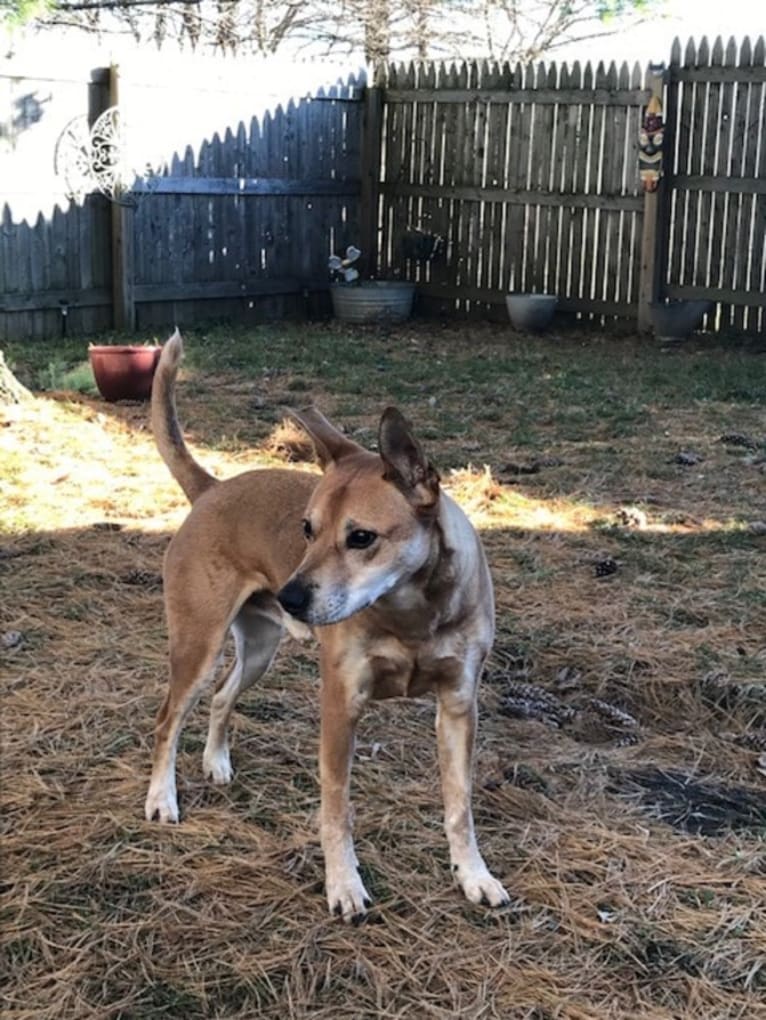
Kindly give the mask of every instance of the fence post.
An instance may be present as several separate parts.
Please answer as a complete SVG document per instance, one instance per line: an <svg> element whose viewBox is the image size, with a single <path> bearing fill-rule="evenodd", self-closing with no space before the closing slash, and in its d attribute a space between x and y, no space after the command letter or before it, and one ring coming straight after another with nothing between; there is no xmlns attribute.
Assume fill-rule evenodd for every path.
<svg viewBox="0 0 766 1020"><path fill-rule="evenodd" d="M113 200L111 206L112 248L112 294L114 327L119 330L133 331L136 325L134 283L134 250L133 237L134 231L133 208ZM119 68L115 65L110 66L110 106L119 106Z"/></svg>
<svg viewBox="0 0 766 1020"><path fill-rule="evenodd" d="M383 110L383 91L378 85L368 85L364 90L360 170L361 178L360 207L360 246L362 253L360 270L364 276L375 276L378 268L378 224L382 144Z"/></svg>
<svg viewBox="0 0 766 1020"><path fill-rule="evenodd" d="M655 190L644 189L644 197L638 303L638 332L649 332L651 328L650 304L659 297L662 261L660 248L664 241L666 220L662 213L666 213L665 192L665 175L663 172ZM664 68L650 67L647 73L646 87L662 104L664 83ZM669 160L670 156L666 129L663 148L663 158Z"/></svg>

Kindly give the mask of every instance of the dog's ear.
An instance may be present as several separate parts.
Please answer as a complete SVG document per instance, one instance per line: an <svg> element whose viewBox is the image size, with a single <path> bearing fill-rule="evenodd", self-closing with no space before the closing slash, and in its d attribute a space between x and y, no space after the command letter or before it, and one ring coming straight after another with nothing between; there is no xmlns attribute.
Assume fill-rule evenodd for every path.
<svg viewBox="0 0 766 1020"><path fill-rule="evenodd" d="M314 407L310 407L297 411L290 408L287 412L288 416L304 429L311 439L314 445L318 461L323 469L347 455L360 452L363 448L348 438L334 426Z"/></svg>
<svg viewBox="0 0 766 1020"><path fill-rule="evenodd" d="M396 485L418 510L427 511L435 507L439 497L439 474L427 458L413 432L412 427L405 417L395 408L389 407L383 412L379 430L379 452L386 468L384 477Z"/></svg>

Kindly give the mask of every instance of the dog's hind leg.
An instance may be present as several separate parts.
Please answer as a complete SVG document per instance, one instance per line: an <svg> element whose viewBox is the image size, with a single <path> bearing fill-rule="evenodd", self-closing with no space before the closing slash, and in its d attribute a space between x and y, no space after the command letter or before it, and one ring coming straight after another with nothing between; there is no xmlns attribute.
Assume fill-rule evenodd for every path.
<svg viewBox="0 0 766 1020"><path fill-rule="evenodd" d="M509 903L509 897L502 885L490 873L479 851L475 834L471 802L474 743L478 713L474 694L448 688L439 688L438 695L436 726L445 815L444 820L449 846L452 871L467 898L474 903L485 903L494 907Z"/></svg>
<svg viewBox="0 0 766 1020"><path fill-rule="evenodd" d="M237 698L268 670L283 634L280 608L273 595L264 591L253 596L243 604L231 626L236 648L236 662L226 679L217 689L211 704L208 734L203 757L203 773L216 784L229 783L233 775L227 733L229 720Z"/></svg>
<svg viewBox="0 0 766 1020"><path fill-rule="evenodd" d="M175 767L178 739L187 716L196 703L212 673L225 632L225 623L213 632L209 627L203 634L190 627L182 640L171 639L169 690L157 715L152 773L145 805L145 816L150 821L156 817L162 822L177 822L179 817L177 800Z"/></svg>
<svg viewBox="0 0 766 1020"><path fill-rule="evenodd" d="M166 557L165 590L170 653L170 674L167 695L157 715L152 774L145 805L145 817L150 821L157 817L162 822L177 822L179 817L177 800L175 764L178 740L185 720L211 677L227 630L244 596L238 577L222 569L212 570L210 564L199 560L188 560L176 553L172 542Z"/></svg>

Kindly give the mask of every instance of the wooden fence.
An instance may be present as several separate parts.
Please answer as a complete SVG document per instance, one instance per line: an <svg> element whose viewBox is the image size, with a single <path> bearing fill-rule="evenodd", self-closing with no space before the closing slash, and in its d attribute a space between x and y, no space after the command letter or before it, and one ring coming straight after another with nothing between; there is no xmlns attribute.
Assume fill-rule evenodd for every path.
<svg viewBox="0 0 766 1020"><path fill-rule="evenodd" d="M421 268L422 293L442 311L453 305L484 314L510 291L558 293L562 310L613 315L636 314L643 197L638 188L637 143L641 112L649 97L638 68L581 69L576 63L570 71L566 66L429 68L415 70L391 69L380 85L385 89L384 172L382 183L382 259L384 271L395 267L408 226L443 235L448 241L444 259Z"/></svg>
<svg viewBox="0 0 766 1020"><path fill-rule="evenodd" d="M6 189L0 241L0 339L55 336L62 332L89 333L111 328L134 329L224 317L247 321L310 313L322 297L329 308L327 258L332 251L359 239L361 76L316 86L317 69L303 66L304 94L286 100L268 76L285 65L265 65L258 74L251 64L236 75L179 77L174 69L154 69L149 78L141 66L119 74L115 68L98 70L82 78L8 77L9 111L19 110L18 151L3 155L7 166L16 167L15 188ZM140 161L162 167L130 205L112 204L100 193L69 202L60 177L53 178L53 153L73 117L77 130L117 103ZM25 212L34 192L55 204L52 210L31 217L15 214L12 202ZM28 187L27 168L45 162L47 176ZM291 69L285 88L294 97L301 67ZM41 129L45 133L31 152L28 144ZM55 100L64 88L66 102Z"/></svg>
<svg viewBox="0 0 766 1020"><path fill-rule="evenodd" d="M417 280L421 313L505 318L503 296L511 290L557 292L562 310L601 321L623 316L646 328L648 302L655 297L710 297L717 303L708 328L766 332L766 65L762 38L753 45L675 45L663 75L624 66L393 66L379 71L370 89L361 75L324 89L306 86L301 97L251 116L263 93L263 80L200 77L99 73L43 96L31 76L4 79L19 121L33 113L29 133L20 132L16 165L32 165L23 147L40 125L60 126L59 108L95 115L115 100L144 134L152 127L166 168L132 210L93 194L36 217L20 217L7 191L0 236L0 339L56 335L64 327L87 334L112 325L147 327L224 316L245 321L327 309L327 256L351 243L362 247L367 271ZM644 195L638 176L638 127L652 91L663 97L665 121L665 174L659 193ZM412 259L412 237L445 239L432 262ZM70 104L79 89L79 111Z"/></svg>

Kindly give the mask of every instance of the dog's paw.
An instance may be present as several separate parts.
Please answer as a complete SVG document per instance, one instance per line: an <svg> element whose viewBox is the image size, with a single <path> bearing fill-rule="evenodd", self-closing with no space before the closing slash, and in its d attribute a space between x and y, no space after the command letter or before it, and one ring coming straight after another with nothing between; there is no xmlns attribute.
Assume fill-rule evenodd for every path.
<svg viewBox="0 0 766 1020"><path fill-rule="evenodd" d="M216 785L225 785L231 783L233 776L233 771L228 747L224 747L214 750L209 750L206 746L203 756L203 772L206 778L210 780Z"/></svg>
<svg viewBox="0 0 766 1020"><path fill-rule="evenodd" d="M356 870L351 873L345 873L332 877L327 875L327 899L329 908L332 915L356 926L363 921L372 902Z"/></svg>
<svg viewBox="0 0 766 1020"><path fill-rule="evenodd" d="M510 897L501 883L493 877L485 866L470 869L453 864L453 873L465 896L470 902L495 908L505 906L510 903Z"/></svg>
<svg viewBox="0 0 766 1020"><path fill-rule="evenodd" d="M147 822L158 820L162 823L177 823L179 819L179 813L177 799L175 791L167 788L150 786L145 805L145 815Z"/></svg>

